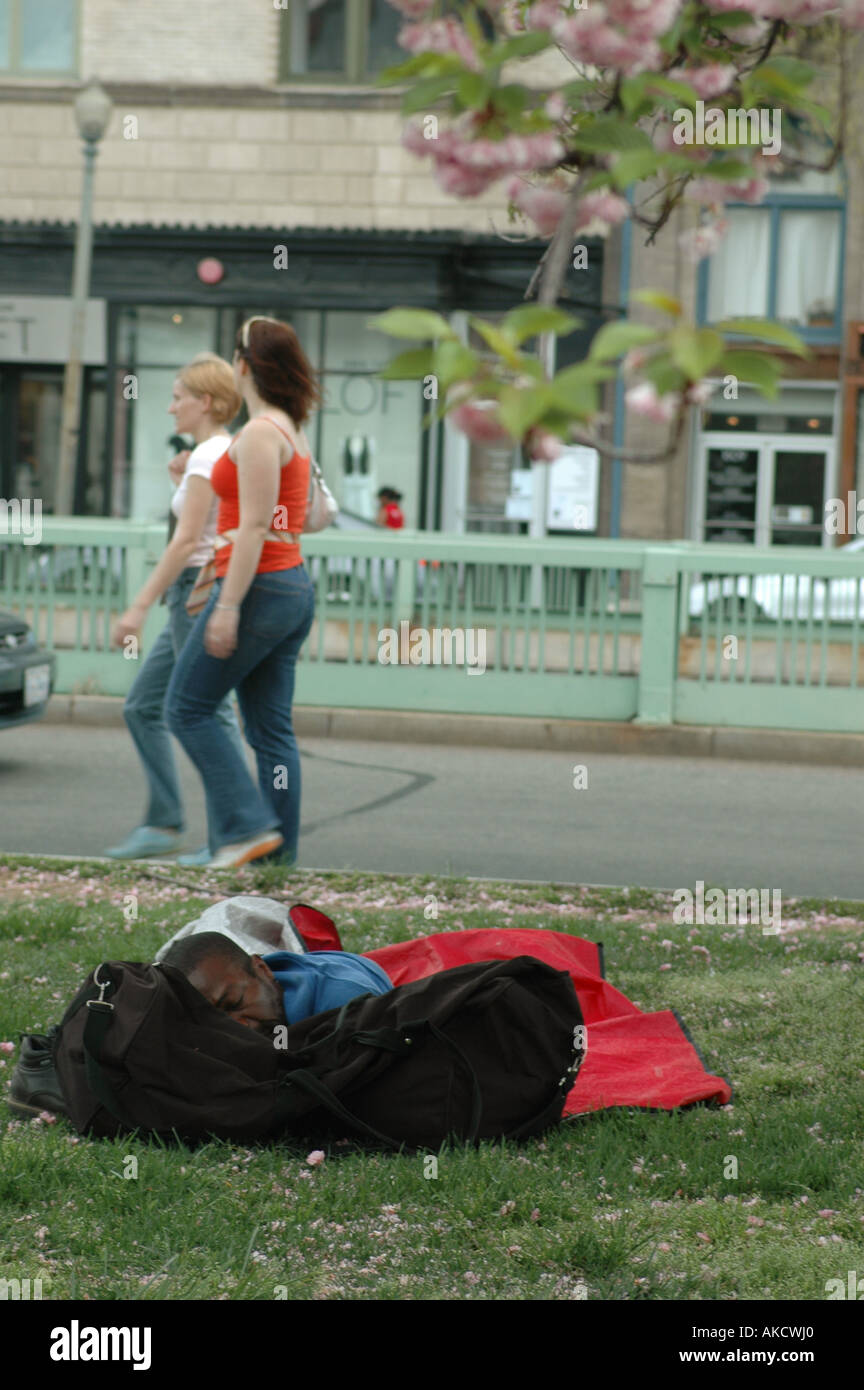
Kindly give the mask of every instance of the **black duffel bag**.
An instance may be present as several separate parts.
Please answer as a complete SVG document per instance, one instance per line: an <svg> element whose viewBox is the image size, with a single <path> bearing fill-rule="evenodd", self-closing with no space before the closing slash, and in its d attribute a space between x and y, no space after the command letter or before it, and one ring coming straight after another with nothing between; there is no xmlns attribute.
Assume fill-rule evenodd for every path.
<svg viewBox="0 0 864 1390"><path fill-rule="evenodd" d="M194 1142L212 1136L240 1142L294 1135L307 1137L352 1136L390 1147L439 1147L443 1141L528 1137L557 1122L582 1060L582 1015L570 976L524 955L505 962L474 963L444 971L377 996L365 995L267 1036L238 1024L212 1005L172 966L110 962L99 966L70 1004L55 1040L55 1064L71 1121L82 1132L109 1137L134 1130Z"/></svg>

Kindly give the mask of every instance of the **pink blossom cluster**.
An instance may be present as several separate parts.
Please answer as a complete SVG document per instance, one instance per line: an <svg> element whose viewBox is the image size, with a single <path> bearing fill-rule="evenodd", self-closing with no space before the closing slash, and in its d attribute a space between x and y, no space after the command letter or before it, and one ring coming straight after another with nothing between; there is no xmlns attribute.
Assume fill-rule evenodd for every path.
<svg viewBox="0 0 864 1390"><path fill-rule="evenodd" d="M507 196L517 209L534 222L541 237L552 237L566 208L568 193L565 187L549 185L533 186L515 177L507 186ZM604 237L616 225L629 216L630 206L626 199L608 190L598 190L587 194L578 203L574 232Z"/></svg>
<svg viewBox="0 0 864 1390"><path fill-rule="evenodd" d="M607 236L611 228L626 219L630 213L630 205L624 197L609 190L601 189L587 194L579 201L575 231L583 234L603 237Z"/></svg>
<svg viewBox="0 0 864 1390"><path fill-rule="evenodd" d="M444 190L456 196L470 197L479 195L492 183L507 174L520 170L532 170L557 164L565 153L565 146L559 137L552 132L507 136L502 140L472 139L471 134L476 128L472 112L471 123L441 131L435 139L426 138L423 127L416 124L409 125L403 130L402 141L406 148L421 156L431 155L434 159L436 176Z"/></svg>
<svg viewBox="0 0 864 1390"><path fill-rule="evenodd" d="M513 445L514 439L501 423L498 414L497 402L493 400L463 402L450 411L448 417L452 424L474 442L485 446ZM540 426L534 426L526 433L524 445L530 459L539 462L551 462L558 458L564 447L562 439Z"/></svg>
<svg viewBox="0 0 864 1390"><path fill-rule="evenodd" d="M827 17L836 17L847 27L859 27L864 25L864 0L703 0L707 8L714 13L721 14L736 10L752 13L756 17L768 19L781 19L791 24L814 24Z"/></svg>
<svg viewBox="0 0 864 1390"><path fill-rule="evenodd" d="M679 244L689 260L695 263L713 254L720 243L728 228L728 220L722 218L712 222L706 223L694 229L686 231L679 236Z"/></svg>
<svg viewBox="0 0 864 1390"><path fill-rule="evenodd" d="M681 11L683 0L606 0L605 7L610 22L622 27L633 37L643 41L660 37L670 29Z"/></svg>
<svg viewBox="0 0 864 1390"><path fill-rule="evenodd" d="M682 396L680 392L668 392L660 397L652 382L644 382L629 389L625 394L625 403L633 412L658 423L668 423L675 418L682 404Z"/></svg>
<svg viewBox="0 0 864 1390"><path fill-rule="evenodd" d="M563 17L563 12L561 0L536 0L527 13L526 20L529 29L538 30L546 29L551 30Z"/></svg>
<svg viewBox="0 0 864 1390"><path fill-rule="evenodd" d="M694 180L688 185L685 196L689 199L703 204L720 205L730 200L757 204L762 202L768 190L768 183L766 179L754 178L726 182L704 178Z"/></svg>
<svg viewBox="0 0 864 1390"><path fill-rule="evenodd" d="M460 21L451 15L425 23L417 23L403 27L398 36L398 44L413 54L429 52L456 55L467 67L475 71L482 71L482 64L469 35Z"/></svg>
<svg viewBox="0 0 864 1390"><path fill-rule="evenodd" d="M658 123L651 138L655 149L662 153L672 153L681 154L685 153L685 148L674 140L674 127L671 121L666 119L661 119ZM706 145L686 145L686 156L696 162L705 162L712 157L712 149Z"/></svg>
<svg viewBox="0 0 864 1390"><path fill-rule="evenodd" d="M589 10L581 11L557 23L552 32L563 50L575 61L600 67L613 68L627 75L635 75L643 71L659 68L662 60L662 51L655 40L637 38L631 33L625 34L608 22L602 4L597 4Z"/></svg>
<svg viewBox="0 0 864 1390"><path fill-rule="evenodd" d="M473 441L484 445L513 444L512 437L499 420L496 401L469 401L459 405L449 413L448 417L452 424Z"/></svg>
<svg viewBox="0 0 864 1390"><path fill-rule="evenodd" d="M436 0L389 0L389 3L407 18L414 20L421 20L430 12Z"/></svg>
<svg viewBox="0 0 864 1390"><path fill-rule="evenodd" d="M540 462L554 462L560 455L564 448L564 443L560 438L550 432L539 427L535 426L526 435L524 443L529 459Z"/></svg>
<svg viewBox="0 0 864 1390"><path fill-rule="evenodd" d="M522 214L535 223L538 232L541 237L550 237L554 234L567 203L567 192L561 188L550 186L533 186L518 178L513 178L505 189L508 197Z"/></svg>
<svg viewBox="0 0 864 1390"><path fill-rule="evenodd" d="M698 97L706 100L726 92L733 86L737 76L737 70L734 65L717 63L698 68L679 68L668 71L668 77L688 83L696 92Z"/></svg>

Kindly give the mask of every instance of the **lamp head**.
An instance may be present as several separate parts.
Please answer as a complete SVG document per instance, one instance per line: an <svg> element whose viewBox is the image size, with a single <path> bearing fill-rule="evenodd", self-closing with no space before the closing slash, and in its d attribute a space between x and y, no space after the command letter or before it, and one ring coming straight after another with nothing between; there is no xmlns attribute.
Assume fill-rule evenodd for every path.
<svg viewBox="0 0 864 1390"><path fill-rule="evenodd" d="M113 108L113 103L97 79L93 76L75 99L74 107L76 120L80 134L86 140L97 141L101 139L107 128Z"/></svg>

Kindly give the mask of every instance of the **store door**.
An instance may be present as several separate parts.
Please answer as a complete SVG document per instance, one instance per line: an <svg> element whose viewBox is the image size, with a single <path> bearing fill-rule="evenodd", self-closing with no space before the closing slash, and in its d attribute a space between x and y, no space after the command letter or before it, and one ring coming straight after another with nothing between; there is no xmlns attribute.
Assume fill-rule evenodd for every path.
<svg viewBox="0 0 864 1390"><path fill-rule="evenodd" d="M63 368L30 369L4 368L0 370L0 485L6 498L41 500L43 513L50 514L54 508L59 452L63 386Z"/></svg>
<svg viewBox="0 0 864 1390"><path fill-rule="evenodd" d="M701 539L734 544L817 546L829 544L824 523L826 501L833 485L835 464L833 439L784 435L730 434L705 434L702 439L702 462Z"/></svg>

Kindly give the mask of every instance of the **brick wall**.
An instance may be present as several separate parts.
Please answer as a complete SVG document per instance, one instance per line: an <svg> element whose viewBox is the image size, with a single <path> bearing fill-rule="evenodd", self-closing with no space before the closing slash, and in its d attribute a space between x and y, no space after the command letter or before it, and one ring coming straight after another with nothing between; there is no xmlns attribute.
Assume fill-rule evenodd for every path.
<svg viewBox="0 0 864 1390"><path fill-rule="evenodd" d="M99 152L93 213L97 222L142 222L252 226L349 226L367 229L418 229L457 228L487 232L508 226L501 186L479 199L462 202L442 192L426 163L400 145L401 120L398 112L154 105L124 101L120 94ZM70 103L16 101L0 101L0 181L4 219L76 219L81 181L81 155Z"/></svg>

